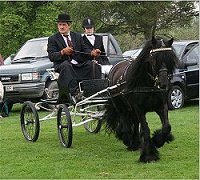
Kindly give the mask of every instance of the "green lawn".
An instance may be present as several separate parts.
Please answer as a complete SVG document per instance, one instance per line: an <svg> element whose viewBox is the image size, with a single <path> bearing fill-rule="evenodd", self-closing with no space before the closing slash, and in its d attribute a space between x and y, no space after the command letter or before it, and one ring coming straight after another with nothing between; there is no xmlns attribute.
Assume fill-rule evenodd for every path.
<svg viewBox="0 0 200 180"><path fill-rule="evenodd" d="M172 131L175 137L175 141L159 149L161 159L157 162L148 164L138 163L139 152L130 152L126 150L125 146L112 135L108 136L103 129L99 134L89 134L82 126L74 128L72 147L67 149L61 146L58 139L56 124L56 120L45 121L41 122L41 129L38 141L34 143L27 142L24 138L20 129L19 114L21 105L15 105L13 111L9 117L0 119L0 151L1 155L0 162L0 179L8 179L58 179L119 179L199 179L199 110L198 101L192 101L183 108L179 110L169 112L169 116L172 127ZM155 113L149 113L147 117L152 131L161 127L160 121Z"/></svg>

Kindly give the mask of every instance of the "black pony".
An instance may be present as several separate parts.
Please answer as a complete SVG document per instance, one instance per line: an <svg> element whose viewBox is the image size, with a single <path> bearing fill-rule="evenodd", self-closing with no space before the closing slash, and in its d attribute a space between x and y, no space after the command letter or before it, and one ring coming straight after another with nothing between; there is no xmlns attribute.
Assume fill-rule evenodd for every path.
<svg viewBox="0 0 200 180"><path fill-rule="evenodd" d="M111 132L115 133L117 138L123 141L128 150L136 150L141 148L141 153L139 161L144 162L149 162L159 160L159 154L157 149L163 146L165 142L169 142L174 139L171 133L171 127L168 118L167 91L169 87L169 79L172 75L175 68L178 62L178 60L172 48L173 38L169 41L159 38L152 37L152 39L147 42L137 59L131 62L125 61L113 67L110 72L109 77L111 85L119 84L118 88L111 92L111 100L109 100L105 115L107 129ZM145 117L146 113L154 110L159 116L163 127L159 130L156 130L151 139L150 134L150 129Z"/></svg>

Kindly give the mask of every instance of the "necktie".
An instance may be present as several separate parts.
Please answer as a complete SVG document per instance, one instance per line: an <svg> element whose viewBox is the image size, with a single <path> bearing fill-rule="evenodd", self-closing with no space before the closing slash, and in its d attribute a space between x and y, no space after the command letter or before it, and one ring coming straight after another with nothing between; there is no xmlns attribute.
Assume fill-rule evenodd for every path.
<svg viewBox="0 0 200 180"><path fill-rule="evenodd" d="M66 37L67 41L69 47L73 48L73 45L70 39L69 40L69 35L62 35Z"/></svg>

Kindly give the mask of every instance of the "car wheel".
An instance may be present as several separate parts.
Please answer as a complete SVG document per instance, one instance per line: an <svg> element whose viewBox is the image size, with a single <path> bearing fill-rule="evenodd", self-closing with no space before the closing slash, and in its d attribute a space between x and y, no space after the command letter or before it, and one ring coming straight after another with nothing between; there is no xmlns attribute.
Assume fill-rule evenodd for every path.
<svg viewBox="0 0 200 180"><path fill-rule="evenodd" d="M174 85L176 86L171 86L173 87L169 90L168 97L168 105L169 109L173 110L174 109L178 109L182 107L183 107L184 103L184 94L182 88L178 87L180 86Z"/></svg>

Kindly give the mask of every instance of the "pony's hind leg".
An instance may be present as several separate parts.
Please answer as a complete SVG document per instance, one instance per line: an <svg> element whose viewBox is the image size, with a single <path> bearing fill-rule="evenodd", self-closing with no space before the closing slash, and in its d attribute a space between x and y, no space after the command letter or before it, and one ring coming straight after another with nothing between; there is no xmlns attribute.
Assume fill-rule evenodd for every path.
<svg viewBox="0 0 200 180"><path fill-rule="evenodd" d="M163 110L157 111L156 112L159 116L161 120L162 124L162 129L156 130L153 135L152 140L155 146L159 148L163 146L166 141L168 143L174 140L174 136L171 133L171 126L169 122L168 115L168 108L166 103L164 106L165 107L161 109Z"/></svg>

